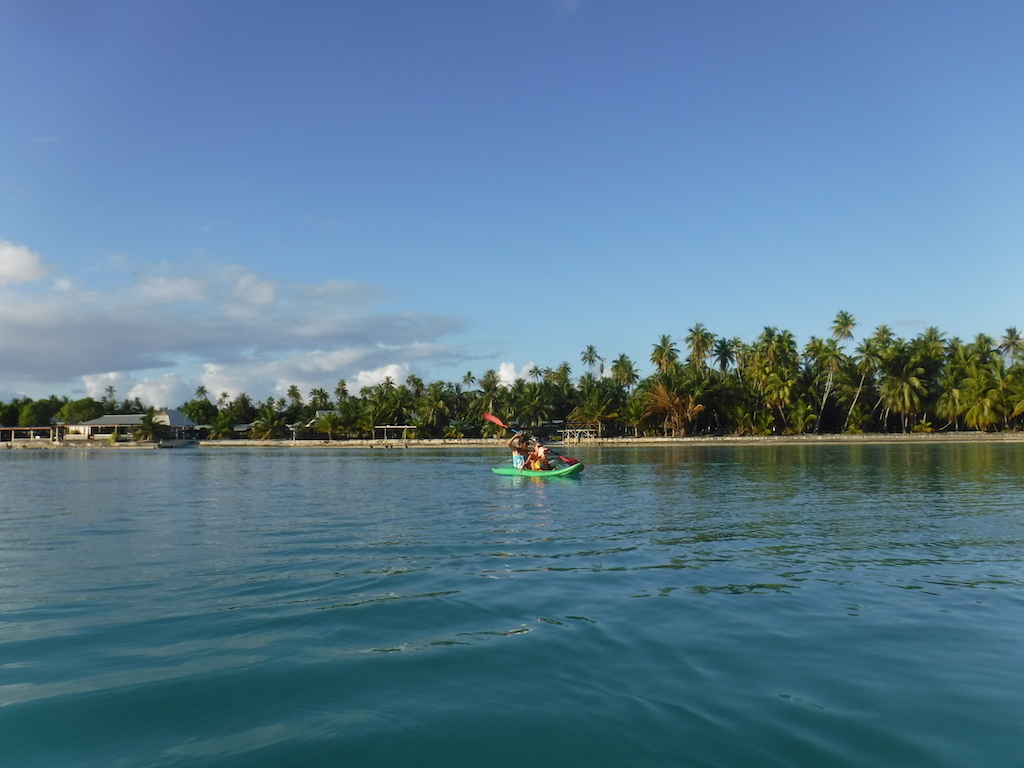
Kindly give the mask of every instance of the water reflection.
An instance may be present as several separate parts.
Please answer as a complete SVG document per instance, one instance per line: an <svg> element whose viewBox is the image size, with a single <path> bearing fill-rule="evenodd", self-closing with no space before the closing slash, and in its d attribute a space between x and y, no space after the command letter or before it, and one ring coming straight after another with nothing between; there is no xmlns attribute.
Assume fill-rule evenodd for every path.
<svg viewBox="0 0 1024 768"><path fill-rule="evenodd" d="M933 585L981 585L991 580L1019 585L1021 576L998 566L1024 541L1018 520L1005 517L1017 493L1024 488L1024 453L1016 445L850 445L746 446L706 446L605 449L583 458L596 467L592 477L607 472L617 475L602 484L610 490L628 489L633 519L647 519L647 528L634 528L628 535L644 539L643 550L663 557L634 567L696 570L728 562L753 563L782 577L799 572L803 579L835 580L836 572L881 573L908 568L923 569L920 581ZM925 574L948 564L999 570L950 580Z"/></svg>
<svg viewBox="0 0 1024 768"><path fill-rule="evenodd" d="M854 445L580 448L587 472L560 482L499 477L490 472L503 451L213 451L1 456L5 495L0 523L0 724L7 738L0 751L10 764L187 765L198 756L244 764L334 765L340 754L363 764L446 764L444 745L473 746L474 761L499 764L534 761L536 743L561 760L598 766L678 764L683 753L696 765L878 765L882 764L957 765L983 753L987 765L1013 765L1024 702L1017 661L1021 631L1024 453L1015 445ZM66 738L42 739L55 721L68 724Z"/></svg>

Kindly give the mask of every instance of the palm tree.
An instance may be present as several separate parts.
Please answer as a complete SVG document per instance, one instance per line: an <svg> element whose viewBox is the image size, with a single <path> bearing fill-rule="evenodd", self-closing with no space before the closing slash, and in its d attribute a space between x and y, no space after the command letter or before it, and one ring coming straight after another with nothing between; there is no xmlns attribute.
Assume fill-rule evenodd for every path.
<svg viewBox="0 0 1024 768"><path fill-rule="evenodd" d="M844 311L839 311L836 316L830 329L832 334L832 339L841 347L845 342L854 338L853 331L856 325L856 319L851 313ZM838 365L830 370L826 390L826 395L823 399L822 412L824 411L824 404L827 399L828 390L831 389L832 380L838 368ZM840 351L841 360L837 362L845 362L847 357ZM816 433L820 427L820 420L815 426Z"/></svg>
<svg viewBox="0 0 1024 768"><path fill-rule="evenodd" d="M288 430L284 414L277 411L275 407L269 404L261 408L256 420L253 424L250 435L254 438L261 440L275 439L287 436Z"/></svg>
<svg viewBox="0 0 1024 768"><path fill-rule="evenodd" d="M936 402L935 412L939 417L947 419L948 425L953 427L955 431L959 431L959 424L960 418L969 407L964 403L964 394L961 388L950 377L942 382L942 391Z"/></svg>
<svg viewBox="0 0 1024 768"><path fill-rule="evenodd" d="M773 357L777 364L795 368L797 363L797 346L796 341L791 332L787 330L782 330L776 334L772 344L772 351Z"/></svg>
<svg viewBox="0 0 1024 768"><path fill-rule="evenodd" d="M788 422L786 410L793 401L800 374L799 358L795 340L791 332L766 326L749 350L744 350L745 383L751 393L750 407L757 411L749 421L757 429L761 429L757 424L774 422L776 430L785 429ZM777 416L771 414L774 409L778 412Z"/></svg>
<svg viewBox="0 0 1024 768"><path fill-rule="evenodd" d="M485 411L494 412L494 403L500 400L500 392L503 391L498 373L493 369L487 369L478 381L482 398L484 399Z"/></svg>
<svg viewBox="0 0 1024 768"><path fill-rule="evenodd" d="M329 409L332 405L328 392L322 388L315 388L310 391L310 397L309 408L313 411Z"/></svg>
<svg viewBox="0 0 1024 768"><path fill-rule="evenodd" d="M1015 386L1009 396L1009 405L1013 405L1010 415L1011 418L1016 418L1024 414L1024 381L1018 378L1014 382Z"/></svg>
<svg viewBox="0 0 1024 768"><path fill-rule="evenodd" d="M413 398L418 398L422 396L425 390L425 385L422 379L418 376L414 374L409 374L406 379L406 384Z"/></svg>
<svg viewBox="0 0 1024 768"><path fill-rule="evenodd" d="M787 330L780 331L774 327L766 327L754 344L754 356L752 361L759 370L755 379L764 379L774 368L782 368L795 375L798 361L796 342L791 332Z"/></svg>
<svg viewBox="0 0 1024 768"><path fill-rule="evenodd" d="M808 350L818 366L827 371L827 377L818 418L815 423L815 433L820 432L820 425L824 415L824 411L831 391L835 374L845 360L845 356L839 347L837 339L833 338L823 342L819 339L812 339L812 343L808 345Z"/></svg>
<svg viewBox="0 0 1024 768"><path fill-rule="evenodd" d="M986 334L978 334L975 338L968 346L969 355L980 364L986 364L999 354L999 350L994 339Z"/></svg>
<svg viewBox="0 0 1024 768"><path fill-rule="evenodd" d="M194 400L208 400L208 392L207 387L201 385L196 388L194 396Z"/></svg>
<svg viewBox="0 0 1024 768"><path fill-rule="evenodd" d="M372 433L373 427L386 424L399 424L404 422L406 410L411 392L407 386L397 387L391 377L386 377L382 383L372 387L364 387L361 391L364 401L363 406L361 426L364 432Z"/></svg>
<svg viewBox="0 0 1024 768"><path fill-rule="evenodd" d="M156 420L156 416L155 411L151 408L143 414L139 424L134 429L132 433L132 439L137 442L157 442L163 437L165 430L164 425Z"/></svg>
<svg viewBox="0 0 1024 768"><path fill-rule="evenodd" d="M860 381L855 391L854 397L849 410L842 431L846 432L858 400L863 390L867 375L874 375L881 363L881 359L873 339L867 339L857 348L856 352L859 356L856 363L856 372L861 374Z"/></svg>
<svg viewBox="0 0 1024 768"><path fill-rule="evenodd" d="M236 422L235 414L229 409L219 413L211 426L209 434L209 439L218 440L227 438L233 436Z"/></svg>
<svg viewBox="0 0 1024 768"><path fill-rule="evenodd" d="M801 397L793 405L790 416L790 423L793 432L797 434L807 433L807 429L811 422L818 423L818 416L814 413L811 405Z"/></svg>
<svg viewBox="0 0 1024 768"><path fill-rule="evenodd" d="M965 398L969 405L964 415L967 425L983 432L1001 420L1006 428L1014 408L1010 405L1014 398L1013 391L1016 376L1007 374L1002 356L995 356L982 365L974 366L969 377L964 380L964 386L967 393Z"/></svg>
<svg viewBox="0 0 1024 768"><path fill-rule="evenodd" d="M996 423L999 419L996 401L992 396L992 390L980 391L964 414L964 419L967 426L982 432L987 431L989 427Z"/></svg>
<svg viewBox="0 0 1024 768"><path fill-rule="evenodd" d="M837 312L837 314L830 329L832 333L832 338L841 343L853 339L853 330L856 325L856 319L851 313L844 311Z"/></svg>
<svg viewBox="0 0 1024 768"><path fill-rule="evenodd" d="M631 390L640 380L639 373L628 356L622 353L619 357L614 360L611 366L611 373L612 379L627 390Z"/></svg>
<svg viewBox="0 0 1024 768"><path fill-rule="evenodd" d="M1006 328L1005 334L997 349L1006 357L1007 361L1011 361L1024 351L1024 341L1015 327Z"/></svg>
<svg viewBox="0 0 1024 768"><path fill-rule="evenodd" d="M640 427L647 415L647 392L638 389L638 390L630 394L623 405L619 410L619 419L627 426L632 428L634 432L634 436L639 436L640 432Z"/></svg>
<svg viewBox="0 0 1024 768"><path fill-rule="evenodd" d="M108 385L105 390L105 394L101 402L104 412L110 413L116 411L116 388L112 385Z"/></svg>
<svg viewBox="0 0 1024 768"><path fill-rule="evenodd" d="M244 392L240 392L232 402L230 407L235 413L238 419L243 422L253 421L257 414L257 410L248 394Z"/></svg>
<svg viewBox="0 0 1024 768"><path fill-rule="evenodd" d="M787 423L786 408L790 407L793 397L793 390L796 383L794 378L790 377L785 369L779 368L770 372L765 382L763 388L765 403L770 408L777 408L782 426Z"/></svg>
<svg viewBox="0 0 1024 768"><path fill-rule="evenodd" d="M690 352L690 360L700 369L705 369L707 364L706 361L711 352L716 337L701 323L697 323L694 327L688 330L688 334L684 340L688 347Z"/></svg>
<svg viewBox="0 0 1024 768"><path fill-rule="evenodd" d="M599 386L600 380L591 372L587 372L580 376L576 386L576 392L577 398L587 398L593 390Z"/></svg>
<svg viewBox="0 0 1024 768"><path fill-rule="evenodd" d="M348 396L348 389L346 379L340 379L337 384L334 391L336 402L339 404L345 400Z"/></svg>
<svg viewBox="0 0 1024 768"><path fill-rule="evenodd" d="M563 361L550 375L551 384L561 387L569 387L571 380L572 369L567 361Z"/></svg>
<svg viewBox="0 0 1024 768"><path fill-rule="evenodd" d="M445 430L443 436L447 439L463 439L466 435L466 431L471 427L467 422L460 420L451 420Z"/></svg>
<svg viewBox="0 0 1024 768"><path fill-rule="evenodd" d="M646 395L646 407L644 418L659 415L663 415L663 434L668 437L670 430L674 435L682 426L682 419L683 405L681 399L669 382L662 377L657 377Z"/></svg>
<svg viewBox="0 0 1024 768"><path fill-rule="evenodd" d="M327 434L329 442L334 440L332 435L343 430L344 426L341 416L337 411L331 410L321 413L313 423L312 426L316 431Z"/></svg>
<svg viewBox="0 0 1024 768"><path fill-rule="evenodd" d="M701 401L705 394L704 387L704 379L686 374L688 370L677 364L651 378L651 385L647 393L647 404L646 417L664 415L663 431L665 435L685 435L687 427L706 407Z"/></svg>
<svg viewBox="0 0 1024 768"><path fill-rule="evenodd" d="M618 417L615 394L596 386L585 400L577 405L567 416L568 421L595 426L599 437L601 436L604 422L609 421Z"/></svg>
<svg viewBox="0 0 1024 768"><path fill-rule="evenodd" d="M581 354L581 360L589 369L593 369L594 366L600 358L597 353L596 348L592 345L588 345Z"/></svg>
<svg viewBox="0 0 1024 768"><path fill-rule="evenodd" d="M875 372L877 379L877 401L872 409L872 413L881 407L884 409L884 398L881 392L881 385L885 380L887 372L893 361L906 348L906 343L901 339L895 336L891 328L886 325L879 325L869 340L872 346L877 364ZM881 425L882 431L888 431L887 416L883 420Z"/></svg>
<svg viewBox="0 0 1024 768"><path fill-rule="evenodd" d="M737 338L728 339L721 337L716 340L712 351L715 362L721 372L725 373L730 365L734 364L737 359L737 351L740 345L740 340Z"/></svg>
<svg viewBox="0 0 1024 768"><path fill-rule="evenodd" d="M947 353L947 341L940 330L935 326L930 326L915 339L915 341L919 354L924 358L932 362L936 365L940 365Z"/></svg>
<svg viewBox="0 0 1024 768"><path fill-rule="evenodd" d="M503 411L505 402L507 398L507 391L501 386L499 374L493 369L487 369L479 380L480 393L476 401L477 407L481 413L486 412L494 413ZM497 430L489 430L489 422L485 426L485 432L497 432Z"/></svg>
<svg viewBox="0 0 1024 768"><path fill-rule="evenodd" d="M667 370L671 364L678 360L678 349L670 335L665 334L660 337L658 343L654 345L651 356L651 362L655 365L657 372L663 372Z"/></svg>
<svg viewBox="0 0 1024 768"><path fill-rule="evenodd" d="M553 416L553 405L543 384L532 382L523 382L520 386L518 380L510 392L512 400L512 407L516 415L516 420L521 424L528 427L539 427Z"/></svg>
<svg viewBox="0 0 1024 768"><path fill-rule="evenodd" d="M926 392L926 387L921 378L924 372L918 361L905 352L900 352L887 366L887 370L880 389L881 401L887 410L901 415L904 433L908 431L909 421L921 411L921 398Z"/></svg>
<svg viewBox="0 0 1024 768"><path fill-rule="evenodd" d="M447 399L449 406L451 420L466 421L468 414L468 407L473 398L472 393L464 390L462 384L457 382L446 384L447 392Z"/></svg>
<svg viewBox="0 0 1024 768"><path fill-rule="evenodd" d="M336 412L339 416L341 431L349 433L358 428L358 425L362 416L362 402L356 397L350 396L337 404Z"/></svg>
<svg viewBox="0 0 1024 768"><path fill-rule="evenodd" d="M432 382L417 401L414 407L416 416L414 422L419 430L426 436L440 436L447 426L451 410L446 397L447 393L446 386L443 382Z"/></svg>

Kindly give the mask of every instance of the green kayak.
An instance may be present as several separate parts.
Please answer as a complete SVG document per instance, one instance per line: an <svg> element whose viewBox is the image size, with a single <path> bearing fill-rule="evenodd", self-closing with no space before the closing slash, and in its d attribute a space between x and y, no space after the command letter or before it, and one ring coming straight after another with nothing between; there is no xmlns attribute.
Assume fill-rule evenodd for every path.
<svg viewBox="0 0 1024 768"><path fill-rule="evenodd" d="M492 472L500 475L513 476L536 477L564 477L576 475L583 471L584 466L581 462L575 464L565 465L549 470L519 470L512 466L505 466L492 468Z"/></svg>

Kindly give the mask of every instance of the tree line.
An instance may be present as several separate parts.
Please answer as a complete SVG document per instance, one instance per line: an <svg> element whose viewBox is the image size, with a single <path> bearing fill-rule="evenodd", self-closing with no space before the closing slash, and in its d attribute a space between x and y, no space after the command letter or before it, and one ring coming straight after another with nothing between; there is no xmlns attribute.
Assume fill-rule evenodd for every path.
<svg viewBox="0 0 1024 768"><path fill-rule="evenodd" d="M505 386L493 368L477 377L470 371L459 382L425 382L413 374L400 384L389 378L351 394L344 379L331 392L317 387L306 397L293 385L285 397L256 402L247 394L211 396L203 386L180 409L198 424L208 425L211 438L230 437L238 424L251 425L251 437L267 439L291 436L294 431L323 434L330 439L371 437L374 425L413 424L418 438L500 436L502 429L481 419L485 411L535 431L560 421L589 427L602 436L754 435L1019 430L1024 426L1024 339L1011 327L999 341L981 333L968 343L931 328L908 340L882 325L853 348L855 317L839 311L827 335L811 338L801 350L791 332L768 326L751 342L717 336L700 323L689 329L679 345L671 335L662 335L650 350L652 373L644 378L628 355L619 355L609 363L590 345L579 354L583 372L576 379L568 361L553 368L532 367L527 376ZM0 423L34 426L53 418L71 423L106 413L142 412L141 402L115 400L112 387L102 400L16 400L0 406Z"/></svg>
<svg viewBox="0 0 1024 768"><path fill-rule="evenodd" d="M145 413L148 409L139 398L116 400L114 387L107 387L105 395L101 399L87 398L72 400L54 395L38 400L27 397L15 398L8 402L0 401L0 425L12 427L17 426L30 427L47 426L54 422L74 424L90 420L106 414L115 414L119 415Z"/></svg>

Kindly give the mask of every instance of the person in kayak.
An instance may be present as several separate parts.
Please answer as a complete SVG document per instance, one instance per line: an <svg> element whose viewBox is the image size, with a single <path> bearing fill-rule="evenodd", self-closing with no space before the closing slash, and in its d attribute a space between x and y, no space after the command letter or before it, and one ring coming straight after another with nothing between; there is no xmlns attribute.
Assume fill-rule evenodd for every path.
<svg viewBox="0 0 1024 768"><path fill-rule="evenodd" d="M544 471L552 469L550 461L550 451L539 439L534 446L532 452L526 457L525 464L525 469Z"/></svg>
<svg viewBox="0 0 1024 768"><path fill-rule="evenodd" d="M512 453L512 463L514 468L519 469L524 468L527 457L531 454L528 446L529 438L525 433L517 432L507 441L507 445Z"/></svg>

